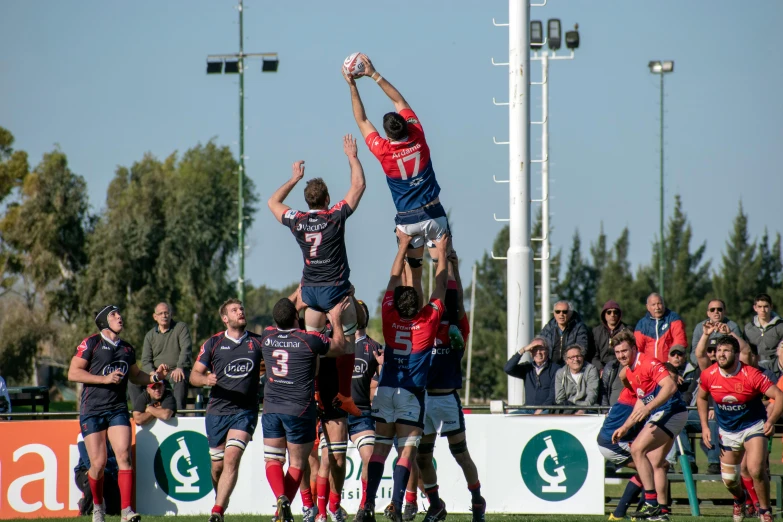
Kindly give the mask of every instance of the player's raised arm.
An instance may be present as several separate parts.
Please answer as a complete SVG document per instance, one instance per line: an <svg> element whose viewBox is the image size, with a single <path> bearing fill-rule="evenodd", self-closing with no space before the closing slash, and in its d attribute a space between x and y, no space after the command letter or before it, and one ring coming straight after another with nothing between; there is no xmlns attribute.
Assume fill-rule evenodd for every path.
<svg viewBox="0 0 783 522"><path fill-rule="evenodd" d="M359 55L365 66L365 75L373 79L381 88L394 104L395 111L399 113L402 109L410 109L410 106L401 94L389 81L382 77L374 67L369 58L363 54Z"/></svg>
<svg viewBox="0 0 783 522"><path fill-rule="evenodd" d="M344 199L354 212L359 203L366 188L366 182L364 172L361 163L358 159L358 155L357 142L350 133L343 138L344 151L348 159L351 172L351 185L347 194Z"/></svg>
<svg viewBox="0 0 783 522"><path fill-rule="evenodd" d="M343 71L342 74L349 86L351 95L352 111L357 124L364 139L373 132L377 132L375 127L367 118L365 110L354 79Z"/></svg>
<svg viewBox="0 0 783 522"><path fill-rule="evenodd" d="M291 208L286 205L283 202L290 192L303 177L305 168L304 164L304 160L299 160L294 163L292 167L292 177L287 181L277 190L273 194L268 201L268 207L278 221L282 224L283 215Z"/></svg>
<svg viewBox="0 0 783 522"><path fill-rule="evenodd" d="M453 268L453 272L458 294L458 317L461 319L465 315L464 300L464 291L459 271L459 260L456 251L452 250L448 257L448 259Z"/></svg>
<svg viewBox="0 0 783 522"><path fill-rule="evenodd" d="M701 372L705 370L712 364L707 354L706 349L710 336L717 327L711 322L706 322L703 326L702 336L700 338L695 347L693 347L695 356Z"/></svg>
<svg viewBox="0 0 783 522"><path fill-rule="evenodd" d="M438 258L438 262L435 275L435 285L431 299L437 299L444 303L448 280L448 254L449 234L443 234L440 238L436 239L435 242Z"/></svg>
<svg viewBox="0 0 783 522"><path fill-rule="evenodd" d="M396 231L398 239L398 250L392 266L390 279L387 287L387 291L394 291L395 288L402 285L402 275L404 267L404 262L405 256L412 238L398 229Z"/></svg>
<svg viewBox="0 0 783 522"><path fill-rule="evenodd" d="M346 341L341 316L343 312L347 309L351 302L347 295L344 299L328 312L329 319L332 326L332 337L329 346L329 350L326 354L326 357L339 357L345 353L345 345Z"/></svg>

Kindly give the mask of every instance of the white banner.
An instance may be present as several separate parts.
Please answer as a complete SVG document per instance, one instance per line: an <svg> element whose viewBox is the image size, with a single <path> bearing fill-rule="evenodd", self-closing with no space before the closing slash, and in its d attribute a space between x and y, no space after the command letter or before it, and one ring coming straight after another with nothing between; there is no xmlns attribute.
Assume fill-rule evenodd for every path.
<svg viewBox="0 0 783 522"><path fill-rule="evenodd" d="M488 513L553 514L604 514L604 461L595 442L604 416L534 416L466 415L468 446L478 469ZM214 502L210 471L210 462L203 418L179 418L165 422L158 420L149 427L138 427L136 435L136 502L138 512L153 515L176 514L208 514ZM270 515L274 512L275 500L266 480L260 419L255 441L249 444L241 462L237 484L227 512ZM435 456L441 497L446 503L448 512L466 513L471 505L470 497L462 471L450 453L446 439L440 437L436 443ZM361 460L355 447L349 446L342 506L351 514L356 513L361 495ZM391 450L375 506L380 511L390 502L394 450ZM294 512L302 508L298 497L294 503Z"/></svg>

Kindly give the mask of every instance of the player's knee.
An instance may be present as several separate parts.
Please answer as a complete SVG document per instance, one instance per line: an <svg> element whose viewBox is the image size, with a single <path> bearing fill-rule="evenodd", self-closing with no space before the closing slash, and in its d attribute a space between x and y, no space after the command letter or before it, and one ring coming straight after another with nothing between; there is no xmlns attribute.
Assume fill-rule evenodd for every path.
<svg viewBox="0 0 783 522"><path fill-rule="evenodd" d="M209 452L210 456L212 462L222 462L225 457L225 453L223 449L219 448L210 448Z"/></svg>
<svg viewBox="0 0 783 522"><path fill-rule="evenodd" d="M359 436L356 441L356 446L359 451L364 447L368 447L372 448L375 444L375 437L374 433L369 435Z"/></svg>
<svg viewBox="0 0 783 522"><path fill-rule="evenodd" d="M405 437L398 437L397 442L398 440L398 448L414 448L418 447L421 439L421 435L412 435Z"/></svg>
<svg viewBox="0 0 783 522"><path fill-rule="evenodd" d="M740 483L740 465L732 465L721 463L721 476L723 481L727 488L732 489L738 487Z"/></svg>
<svg viewBox="0 0 783 522"><path fill-rule="evenodd" d="M431 458L434 452L435 444L434 442L420 442L418 448L418 453L421 455L427 455L427 458Z"/></svg>
<svg viewBox="0 0 783 522"><path fill-rule="evenodd" d="M423 264L423 257L406 257L407 262L412 269L417 268L421 268Z"/></svg>
<svg viewBox="0 0 783 522"><path fill-rule="evenodd" d="M462 441L454 443L449 443L449 449L451 453L455 458L459 459L462 455L467 453L468 449L466 440L463 439Z"/></svg>
<svg viewBox="0 0 783 522"><path fill-rule="evenodd" d="M264 445L264 458L268 461L273 460L285 463L286 459L286 449L272 446L268 445Z"/></svg>

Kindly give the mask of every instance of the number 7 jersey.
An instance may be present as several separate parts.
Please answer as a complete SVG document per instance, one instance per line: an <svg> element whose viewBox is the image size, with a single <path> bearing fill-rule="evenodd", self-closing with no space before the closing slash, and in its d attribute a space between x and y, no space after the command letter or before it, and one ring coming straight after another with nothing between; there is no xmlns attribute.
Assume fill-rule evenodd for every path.
<svg viewBox="0 0 783 522"><path fill-rule="evenodd" d="M420 391L426 388L431 359L431 353L445 307L440 299L432 299L411 319L401 318L394 304L394 291L387 291L382 302L382 322L385 345L384 354L384 362L381 372L379 386L402 388L412 391Z"/></svg>
<svg viewBox="0 0 783 522"><path fill-rule="evenodd" d="M326 210L313 210L305 212L290 209L282 215L282 224L288 227L294 235L301 249L304 261L303 277L301 282L303 286L331 286L347 281L350 275L345 242L345 222L353 212L350 206L343 200Z"/></svg>

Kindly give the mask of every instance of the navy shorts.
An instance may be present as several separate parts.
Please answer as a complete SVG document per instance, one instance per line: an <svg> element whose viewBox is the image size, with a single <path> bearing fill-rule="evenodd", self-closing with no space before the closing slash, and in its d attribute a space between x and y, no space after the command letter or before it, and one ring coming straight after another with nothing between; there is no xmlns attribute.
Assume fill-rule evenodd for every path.
<svg viewBox="0 0 783 522"><path fill-rule="evenodd" d="M349 437L352 437L362 432L369 431L375 431L375 422L372 418L372 414L370 410L362 412L362 416L358 417L352 415L348 415L348 427Z"/></svg>
<svg viewBox="0 0 783 522"><path fill-rule="evenodd" d="M246 410L235 414L223 415L206 414L205 418L205 422L208 441L210 448L218 448L226 442L228 431L232 429L242 431L248 433L252 439L258 420L258 411Z"/></svg>
<svg viewBox="0 0 783 522"><path fill-rule="evenodd" d="M272 439L281 438L285 438L288 443L299 444L306 444L313 443L316 438L316 432L317 416L315 415L298 417L290 414L272 413L264 413L261 419L262 425L263 437Z"/></svg>
<svg viewBox="0 0 783 522"><path fill-rule="evenodd" d="M326 313L337 305L348 293L352 284L347 280L336 285L324 286L301 286L301 297L304 303L309 307L319 312Z"/></svg>
<svg viewBox="0 0 783 522"><path fill-rule="evenodd" d="M130 415L126 407L102 412L90 413L80 416L79 420L82 436L86 438L89 434L105 431L112 426L126 426L130 428Z"/></svg>

